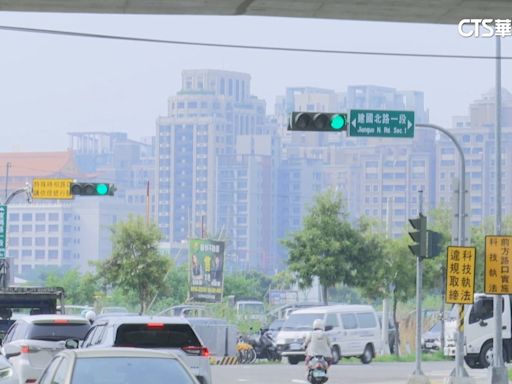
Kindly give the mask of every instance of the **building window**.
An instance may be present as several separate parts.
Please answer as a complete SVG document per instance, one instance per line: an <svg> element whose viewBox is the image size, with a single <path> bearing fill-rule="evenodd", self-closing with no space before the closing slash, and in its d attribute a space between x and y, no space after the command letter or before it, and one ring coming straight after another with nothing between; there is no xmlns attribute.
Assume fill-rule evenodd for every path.
<svg viewBox="0 0 512 384"><path fill-rule="evenodd" d="M23 237L22 240L22 246L32 246L32 238L30 237Z"/></svg>
<svg viewBox="0 0 512 384"><path fill-rule="evenodd" d="M18 246L19 244L19 238L17 237L9 237L9 246Z"/></svg>
<svg viewBox="0 0 512 384"><path fill-rule="evenodd" d="M35 250L35 258L38 259L44 259L45 257L45 250L43 250L37 249L39 250Z"/></svg>
<svg viewBox="0 0 512 384"><path fill-rule="evenodd" d="M19 251L17 250L9 250L9 257L13 258L17 258L19 255Z"/></svg>
<svg viewBox="0 0 512 384"><path fill-rule="evenodd" d="M19 214L17 213L10 213L9 216L9 221L19 221Z"/></svg>
<svg viewBox="0 0 512 384"><path fill-rule="evenodd" d="M22 257L32 257L32 250L22 250Z"/></svg>
<svg viewBox="0 0 512 384"><path fill-rule="evenodd" d="M17 225L9 225L9 232L19 232L19 226Z"/></svg>
<svg viewBox="0 0 512 384"><path fill-rule="evenodd" d="M49 237L48 241L48 245L51 246L58 246L58 242L59 238L57 237Z"/></svg>
<svg viewBox="0 0 512 384"><path fill-rule="evenodd" d="M58 250L49 250L48 253L48 258L51 259L57 259L58 257Z"/></svg>
<svg viewBox="0 0 512 384"><path fill-rule="evenodd" d="M22 221L32 221L32 213L23 213L22 216Z"/></svg>
<svg viewBox="0 0 512 384"><path fill-rule="evenodd" d="M35 240L35 245L38 246L45 246L45 238L43 237L36 237Z"/></svg>
<svg viewBox="0 0 512 384"><path fill-rule="evenodd" d="M59 226L55 224L53 224L48 226L48 231L51 232L58 232L59 228Z"/></svg>
<svg viewBox="0 0 512 384"><path fill-rule="evenodd" d="M35 227L35 232L45 232L45 227L47 227L43 224L36 224Z"/></svg>
<svg viewBox="0 0 512 384"><path fill-rule="evenodd" d="M22 232L31 232L32 230L32 225L30 224L23 224L22 227Z"/></svg>
<svg viewBox="0 0 512 384"><path fill-rule="evenodd" d="M38 221L45 221L45 215L46 217L45 213L36 213L35 216L35 220Z"/></svg>

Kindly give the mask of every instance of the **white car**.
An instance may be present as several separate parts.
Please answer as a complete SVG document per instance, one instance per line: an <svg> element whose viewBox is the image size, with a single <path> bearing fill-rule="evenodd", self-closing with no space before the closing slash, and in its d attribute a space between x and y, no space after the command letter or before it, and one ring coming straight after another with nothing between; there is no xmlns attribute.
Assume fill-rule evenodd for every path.
<svg viewBox="0 0 512 384"><path fill-rule="evenodd" d="M65 343L67 339L75 339L82 340L90 328L90 322L83 317L68 315L34 315L20 318L13 324L6 334L2 346L2 353L13 367L20 384L26 384L35 383L48 363L56 353L66 348Z"/></svg>
<svg viewBox="0 0 512 384"><path fill-rule="evenodd" d="M12 366L9 362L5 357L0 355L0 384L18 384L18 380L15 374Z"/></svg>
<svg viewBox="0 0 512 384"><path fill-rule="evenodd" d="M107 349L84 349L64 350L55 356L44 371L37 384L131 384L150 383L154 384L163 383L190 384L199 384L195 377L180 359L173 353L134 348L109 348Z"/></svg>

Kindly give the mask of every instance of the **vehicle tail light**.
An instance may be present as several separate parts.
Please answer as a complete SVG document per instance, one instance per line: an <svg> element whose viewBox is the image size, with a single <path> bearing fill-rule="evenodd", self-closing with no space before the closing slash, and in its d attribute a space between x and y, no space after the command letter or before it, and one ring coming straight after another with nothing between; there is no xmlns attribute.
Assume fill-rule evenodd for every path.
<svg viewBox="0 0 512 384"><path fill-rule="evenodd" d="M26 379L25 384L29 384L36 383L37 379Z"/></svg>
<svg viewBox="0 0 512 384"><path fill-rule="evenodd" d="M52 321L54 322L52 323L59 324L66 324L70 322L66 319L56 319Z"/></svg>
<svg viewBox="0 0 512 384"><path fill-rule="evenodd" d="M30 351L30 349L28 345L22 345L20 351L22 354L27 353L31 352Z"/></svg>
<svg viewBox="0 0 512 384"><path fill-rule="evenodd" d="M147 323L147 327L149 328L158 329L163 329L164 327L164 323L158 322L154 322L152 323Z"/></svg>
<svg viewBox="0 0 512 384"><path fill-rule="evenodd" d="M207 347L201 346L186 346L182 348L185 352L189 354L196 355L200 356L207 357L209 356L209 352Z"/></svg>

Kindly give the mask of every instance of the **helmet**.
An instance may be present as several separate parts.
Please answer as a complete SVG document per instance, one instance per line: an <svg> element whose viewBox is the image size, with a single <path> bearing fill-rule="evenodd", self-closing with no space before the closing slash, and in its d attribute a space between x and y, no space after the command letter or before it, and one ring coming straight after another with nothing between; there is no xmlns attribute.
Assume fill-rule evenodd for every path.
<svg viewBox="0 0 512 384"><path fill-rule="evenodd" d="M84 317L92 324L94 321L96 317L96 313L93 311L87 311Z"/></svg>
<svg viewBox="0 0 512 384"><path fill-rule="evenodd" d="M314 331L316 329L324 330L324 324L323 320L319 319L315 319L313 323L313 327Z"/></svg>

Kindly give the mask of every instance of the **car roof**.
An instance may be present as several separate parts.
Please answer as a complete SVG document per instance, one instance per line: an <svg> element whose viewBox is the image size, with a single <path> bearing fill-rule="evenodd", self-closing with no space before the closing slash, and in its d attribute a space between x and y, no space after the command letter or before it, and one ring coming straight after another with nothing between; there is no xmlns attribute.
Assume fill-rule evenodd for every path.
<svg viewBox="0 0 512 384"><path fill-rule="evenodd" d="M103 322L107 322L113 324L142 324L150 322L157 322L167 324L185 324L190 325L190 323L187 319L182 317L159 316L135 315L130 316L113 316L111 317L107 316L97 319L97 323Z"/></svg>
<svg viewBox="0 0 512 384"><path fill-rule="evenodd" d="M113 357L138 357L161 358L168 358L177 359L177 356L173 353L168 351L164 352L156 350L136 348L117 347L115 348L94 348L74 349L70 349L59 352L62 354L73 355L77 358Z"/></svg>
<svg viewBox="0 0 512 384"><path fill-rule="evenodd" d="M370 305L358 305L342 304L337 305L323 306L311 307L297 310L293 311L292 315L299 314L306 314L323 313L346 312L355 312L366 311L366 312L370 311L374 312L374 308Z"/></svg>
<svg viewBox="0 0 512 384"><path fill-rule="evenodd" d="M44 322L46 321L51 322L55 320L69 320L76 324L77 323L89 324L88 320L81 316L75 315L49 314L43 314L41 315L29 315L19 318L24 321L30 323Z"/></svg>

